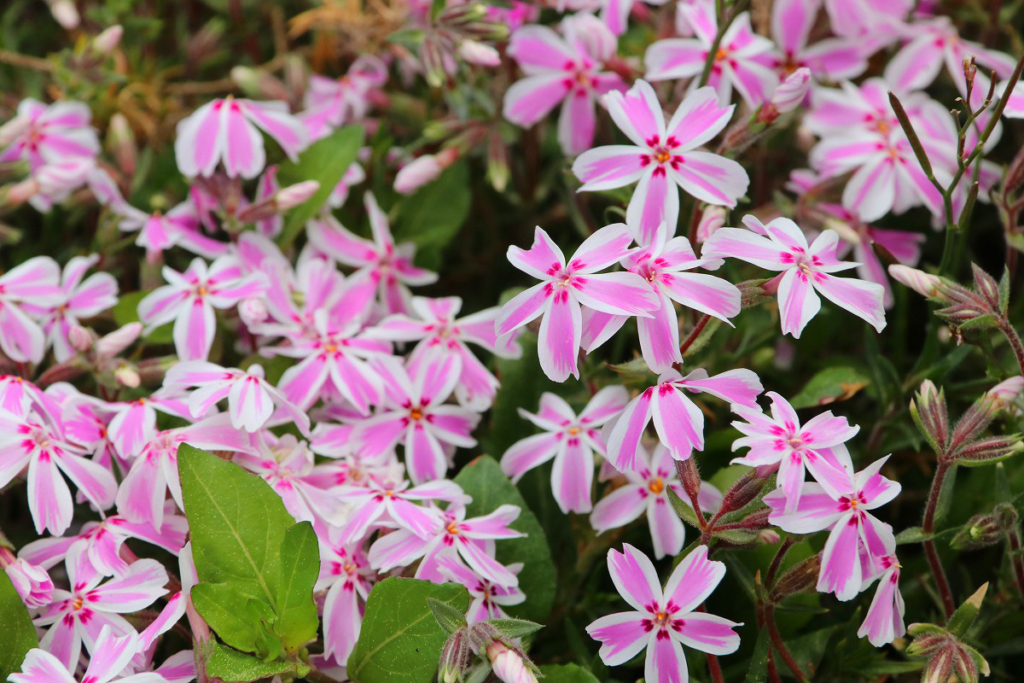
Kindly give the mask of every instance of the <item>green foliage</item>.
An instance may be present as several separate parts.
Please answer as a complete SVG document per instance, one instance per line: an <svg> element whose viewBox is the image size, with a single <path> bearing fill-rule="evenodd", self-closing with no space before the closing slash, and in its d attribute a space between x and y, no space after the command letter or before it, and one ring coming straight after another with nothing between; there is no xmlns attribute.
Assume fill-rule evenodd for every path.
<svg viewBox="0 0 1024 683"><path fill-rule="evenodd" d="M436 269L440 266L443 251L455 237L466 220L469 211L471 200L469 169L465 162L458 162L443 171L439 177L400 201L394 234L397 241L412 241L417 247L416 263L425 268Z"/></svg>
<svg viewBox="0 0 1024 683"><path fill-rule="evenodd" d="M6 680L10 674L20 671L22 662L29 650L38 646L35 628L27 610L6 572L0 570L0 644L0 680Z"/></svg>
<svg viewBox="0 0 1024 683"><path fill-rule="evenodd" d="M432 599L449 604L465 614L469 604L469 596L465 588L457 584L435 584L420 580L394 577L386 579L374 586L367 601L364 619L356 645L348 660L347 671L349 678L355 683L431 683L438 666L438 654L447 637L445 630L437 623L428 601Z"/></svg>

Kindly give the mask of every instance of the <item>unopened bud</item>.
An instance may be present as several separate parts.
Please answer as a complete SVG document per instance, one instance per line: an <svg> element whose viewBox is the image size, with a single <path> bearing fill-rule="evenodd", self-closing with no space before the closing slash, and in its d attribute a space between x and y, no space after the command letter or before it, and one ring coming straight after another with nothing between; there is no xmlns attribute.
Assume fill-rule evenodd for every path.
<svg viewBox="0 0 1024 683"><path fill-rule="evenodd" d="M286 211L307 201L320 189L320 182L313 180L307 180L281 189L276 194L274 200L279 211Z"/></svg>
<svg viewBox="0 0 1024 683"><path fill-rule="evenodd" d="M814 587L817 582L821 564L821 555L819 554L806 559L793 567L779 578L771 592L771 600L777 603L787 596L806 591Z"/></svg>
<svg viewBox="0 0 1024 683"><path fill-rule="evenodd" d="M1011 406L1018 398L1024 390L1024 377L1020 376L1016 376L1001 382L988 391L985 395L991 400L994 410L1003 410Z"/></svg>
<svg viewBox="0 0 1024 683"><path fill-rule="evenodd" d="M231 69L230 77L247 96L265 99L282 100L286 101L291 97L291 93L285 85L275 77L263 70L242 66L236 66Z"/></svg>
<svg viewBox="0 0 1024 683"><path fill-rule="evenodd" d="M73 0L54 0L50 6L51 13L54 18L64 29L71 30L77 28L80 23L80 16Z"/></svg>
<svg viewBox="0 0 1024 683"><path fill-rule="evenodd" d="M117 112L111 116L108 131L108 146L117 162L120 169L126 176L132 176L136 170L137 152L137 145L134 133L126 117L121 112Z"/></svg>
<svg viewBox="0 0 1024 683"><path fill-rule="evenodd" d="M244 324L248 327L253 327L265 321L268 316L268 311L266 305L263 300L257 297L250 297L239 303L238 308L239 316Z"/></svg>
<svg viewBox="0 0 1024 683"><path fill-rule="evenodd" d="M991 513L973 516L950 541L950 546L957 550L975 550L1002 542L1005 533L1017 526L1018 514L1012 505L1004 503L995 506Z"/></svg>
<svg viewBox="0 0 1024 683"><path fill-rule="evenodd" d="M5 570L19 596L29 609L44 607L51 603L54 586L46 570L42 567L34 565L23 559L16 559L6 566Z"/></svg>
<svg viewBox="0 0 1024 683"><path fill-rule="evenodd" d="M462 42L459 47L459 54L466 62L481 66L487 66L492 67L500 65L501 61L498 51L492 46L470 39L462 40Z"/></svg>
<svg viewBox="0 0 1024 683"><path fill-rule="evenodd" d="M931 298L938 295L941 282L940 278L926 273L918 269L902 265L890 265L888 269L890 275L893 279L925 297Z"/></svg>
<svg viewBox="0 0 1024 683"><path fill-rule="evenodd" d="M137 340L141 333L143 328L142 324L138 322L133 322L127 324L115 331L110 333L99 339L96 343L96 351L97 355L103 358L112 358L118 355Z"/></svg>
<svg viewBox="0 0 1024 683"><path fill-rule="evenodd" d="M117 381L124 386L130 388L137 388L141 383L141 378L137 370L131 366L126 364L121 366L114 371L114 376Z"/></svg>
<svg viewBox="0 0 1024 683"><path fill-rule="evenodd" d="M966 84L968 91L972 90L977 72L977 68L974 56L965 56L963 60L962 66Z"/></svg>
<svg viewBox="0 0 1024 683"><path fill-rule="evenodd" d="M718 229L724 226L726 215L726 208L719 206L707 206L703 212L697 228L696 239L698 243L703 243L709 239Z"/></svg>
<svg viewBox="0 0 1024 683"><path fill-rule="evenodd" d="M442 648L438 676L438 682L443 683L461 683L464 678L464 674L469 665L471 651L468 642L466 631L462 629L450 635Z"/></svg>
<svg viewBox="0 0 1024 683"><path fill-rule="evenodd" d="M428 154L418 157L400 169L396 176L394 188L399 194L410 194L422 186L436 179L443 169L435 155Z"/></svg>
<svg viewBox="0 0 1024 683"><path fill-rule="evenodd" d="M520 654L508 647L498 639L487 645L486 654L491 663L493 673L497 678L505 683L537 683L537 678Z"/></svg>
<svg viewBox="0 0 1024 683"><path fill-rule="evenodd" d="M120 42L123 35L123 28L119 25L114 25L109 27L96 36L93 42L93 47L95 51L101 55L108 55L116 49Z"/></svg>
<svg viewBox="0 0 1024 683"><path fill-rule="evenodd" d="M777 543L781 540L781 536L778 531L770 528L761 530L758 534L757 543L764 545L773 545Z"/></svg>
<svg viewBox="0 0 1024 683"><path fill-rule="evenodd" d="M802 104L811 85L811 71L805 67L798 68L777 87L771 99L771 103L779 113L786 113L794 110Z"/></svg>
<svg viewBox="0 0 1024 683"><path fill-rule="evenodd" d="M73 325L68 333L69 339L72 348L81 353L89 351L92 347L95 340L93 334L87 329L79 325Z"/></svg>
<svg viewBox="0 0 1024 683"><path fill-rule="evenodd" d="M481 20L487 16L487 9L484 5L477 3L467 3L446 8L439 14L437 19L438 23L452 26L456 26L470 22Z"/></svg>
<svg viewBox="0 0 1024 683"><path fill-rule="evenodd" d="M685 460L675 462L678 477L691 501L698 499L701 486L701 480L697 466L694 458L690 457Z"/></svg>
<svg viewBox="0 0 1024 683"><path fill-rule="evenodd" d="M36 179L29 178L6 187L0 194L0 204L7 207L12 208L21 205L40 192L40 186Z"/></svg>

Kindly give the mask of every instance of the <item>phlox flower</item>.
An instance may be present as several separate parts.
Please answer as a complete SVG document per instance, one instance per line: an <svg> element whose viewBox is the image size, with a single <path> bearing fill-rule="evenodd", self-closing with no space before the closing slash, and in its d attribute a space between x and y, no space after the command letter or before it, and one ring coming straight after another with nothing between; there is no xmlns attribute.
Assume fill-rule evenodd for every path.
<svg viewBox="0 0 1024 683"><path fill-rule="evenodd" d="M125 575L105 581L86 558L84 544L73 546L68 552L66 564L70 590L56 589L53 594L54 602L33 621L38 626L49 626L39 645L69 669L77 665L83 644L94 657L105 654L98 647L100 633L105 626L113 633L122 636L136 632L123 615L144 609L168 592L164 587L169 579L165 568L155 559L143 559L133 562Z"/></svg>
<svg viewBox="0 0 1024 683"><path fill-rule="evenodd" d="M601 0L602 11L601 14L601 19L615 35L622 35L626 30L628 26L628 19L630 14L638 0ZM664 5L669 0L643 0L648 4L658 6Z"/></svg>
<svg viewBox="0 0 1024 683"><path fill-rule="evenodd" d="M796 412L788 401L774 391L765 393L772 403L770 417L759 409L735 404L731 409L746 422L734 421L731 425L744 435L733 442L732 451L748 447L748 454L731 462L756 468L778 466L777 485L785 491L786 512L793 512L799 503L807 469L817 481L838 481L845 477L843 466L850 460L844 444L859 432L859 426L850 426L845 417L835 417L831 411L825 411L802 425Z"/></svg>
<svg viewBox="0 0 1024 683"><path fill-rule="evenodd" d="M605 101L612 119L633 144L598 147L581 154L573 164L572 171L582 183L580 191L602 191L638 183L627 207L626 220L638 243L645 246L651 244L660 225L665 223L670 237L676 233L679 210L678 188L706 203L732 207L745 193L749 184L747 173L737 162L719 155L696 149L710 142L729 123L735 105L721 107L713 87L696 89L684 99L666 126L662 108L652 87L645 81L639 79L627 93L613 92L606 95Z"/></svg>
<svg viewBox="0 0 1024 683"><path fill-rule="evenodd" d="M751 108L756 108L768 100L779 82L779 77L772 68L774 47L770 40L755 33L750 25L750 14L745 12L736 17L723 36L717 48L708 82L722 102L729 103L734 88ZM679 12L686 15L687 22L694 32L694 38L670 38L655 42L648 48L644 59L647 79L651 81L673 80L700 76L718 31L714 8L703 5L680 5Z"/></svg>
<svg viewBox="0 0 1024 683"><path fill-rule="evenodd" d="M408 304L411 294L408 287L431 284L437 280L437 274L413 265L415 245L409 242L396 245L386 216L371 193L365 193L364 202L370 221L372 241L356 236L331 217L327 216L313 221L307 227L308 238L315 247L340 263L357 269L357 276L361 274L372 279L378 288L380 302L387 313L408 313Z"/></svg>
<svg viewBox="0 0 1024 683"><path fill-rule="evenodd" d="M864 577L875 575L882 558L891 554L895 542L890 525L880 521L869 512L894 499L900 492L902 486L878 473L887 460L887 455L855 474L850 463L843 467L843 478L823 478L817 482L803 483L799 504L790 512L786 512L788 503L785 489L779 489L765 496L763 501L773 510L769 517L771 523L790 533L807 534L829 529L830 534L823 550L817 588L819 592L834 593L839 600L848 601L862 590Z"/></svg>
<svg viewBox="0 0 1024 683"><path fill-rule="evenodd" d="M540 410L535 414L519 408L519 414L544 431L516 442L501 457L501 469L516 483L528 471L554 458L551 478L552 493L563 513L573 512L584 513L591 511L591 492L594 473L594 452L606 456L606 445L600 428L618 415L629 401L628 392L622 386L610 386L602 389L594 395L578 416L564 399L547 391L540 398Z"/></svg>
<svg viewBox="0 0 1024 683"><path fill-rule="evenodd" d="M445 580L463 585L470 594L471 602L466 615L468 623L472 624L492 619L502 619L510 617L502 608L522 604L526 599L525 594L516 586L503 586L495 584L479 575L455 556L444 556L438 558L439 572ZM523 563L514 563L507 566L508 571L517 576L523 568Z"/></svg>
<svg viewBox="0 0 1024 683"><path fill-rule="evenodd" d="M695 611L717 587L726 572L725 563L708 560L707 546L699 546L685 557L674 570L663 590L651 560L632 545L624 544L622 553L611 549L608 555L609 572L619 593L634 610L605 616L586 626L587 633L601 643L600 656L605 665L616 666L627 662L646 648L644 680L650 683L687 683L688 674L683 645L709 654L720 655L730 654L738 649L740 640L733 630L739 624L705 612Z"/></svg>
<svg viewBox="0 0 1024 683"><path fill-rule="evenodd" d="M93 654L81 680L82 683L107 683L124 672L142 645L140 636L133 631L116 637L117 630L108 625L104 625L91 636L94 641ZM33 648L26 654L19 673L12 673L8 680L14 683L76 683L73 673L77 668L77 656L73 662L63 661L52 653L43 648ZM125 683L167 683L159 673L145 672L117 678Z"/></svg>
<svg viewBox="0 0 1024 683"><path fill-rule="evenodd" d="M894 640L905 635L906 629L904 622L905 604L899 588L899 582L901 567L894 553L881 558L879 564L883 571L878 578L878 587L866 614L864 621L858 630L857 635L862 638L866 636L871 644L877 647L890 643ZM866 580L860 591L864 591L875 579L871 578Z"/></svg>
<svg viewBox="0 0 1024 683"><path fill-rule="evenodd" d="M687 237L680 236L669 239L662 224L650 246L630 254L621 261L621 266L645 279L662 304L648 317L638 317L637 322L641 351L645 361L652 371L661 373L682 360L679 337L679 322L673 301L726 321L740 312L741 296L739 289L724 279L701 273L688 272L697 268L716 270L723 262L718 259L697 259ZM626 322L627 317L587 310L584 314L583 348L589 353L602 344Z"/></svg>
<svg viewBox="0 0 1024 683"><path fill-rule="evenodd" d="M832 273L855 268L857 263L839 261L836 256L839 235L833 230L824 230L809 247L801 229L790 219L778 218L765 225L752 216L746 216L743 223L751 230L724 228L717 230L703 246L704 257L731 257L751 263L765 269L782 272L777 278L781 324L783 333L799 338L806 324L819 312L821 305L818 294L869 323L879 332L886 326L883 302L884 291L881 285L852 278L837 278Z"/></svg>
<svg viewBox="0 0 1024 683"><path fill-rule="evenodd" d="M446 580L440 570L439 560L444 557L459 557L479 576L499 586L514 587L518 585L517 576L494 558L496 540L519 538L525 535L509 527L521 515L520 507L513 505L502 505L489 514L467 519L464 504L451 504L445 511L436 510L440 521L427 536L421 536L407 529L400 529L377 539L370 548L368 558L372 567L380 572L387 572L396 567L409 565L420 560L414 577L443 584Z"/></svg>
<svg viewBox="0 0 1024 683"><path fill-rule="evenodd" d="M645 390L629 403L615 422L611 424L607 440L609 461L621 472L636 469L641 465L636 461L642 435L652 418L660 441L677 461L688 459L693 449L704 450L704 417L700 408L683 393L683 389L696 393L707 393L728 402L755 407L757 395L764 390L756 374L747 369L735 369L710 377L704 369L695 370L685 377L672 368L658 377L657 384Z"/></svg>
<svg viewBox="0 0 1024 683"><path fill-rule="evenodd" d="M371 55L362 55L353 62L345 75L335 79L315 74L311 75L305 98L306 110L298 115L309 133L310 138L315 141L327 136L335 128L364 118L370 106L369 95L387 81L387 67L381 59Z"/></svg>
<svg viewBox="0 0 1024 683"><path fill-rule="evenodd" d="M215 415L188 426L156 433L145 445L134 461L117 492L116 503L119 514L134 522L147 522L160 531L165 520L164 502L168 492L180 510L184 510L177 460L177 449L183 442L204 450L252 451L251 436L246 432L233 428L227 415Z"/></svg>
<svg viewBox="0 0 1024 683"><path fill-rule="evenodd" d="M658 306L657 299L642 278L632 273L623 272L597 273L627 256L632 239L625 224L613 224L600 229L588 237L567 262L560 249L540 227L536 227L533 245L527 251L511 245L508 250L508 259L516 268L542 281L511 299L504 307L496 322L496 330L499 340L542 315L538 341L538 353L541 367L549 378L560 383L571 374L578 377L577 359L582 335L582 306L607 313L630 316L647 315Z"/></svg>
<svg viewBox="0 0 1024 683"><path fill-rule="evenodd" d="M406 529L422 539L429 540L442 525L440 513L435 509L424 506L418 503L436 500L452 503L466 504L471 500L454 481L441 479L410 487L408 481L390 482L371 478L367 481L341 486L337 490L340 497L352 506L353 513L343 527L336 540L344 546L362 540L374 526Z"/></svg>
<svg viewBox="0 0 1024 683"><path fill-rule="evenodd" d="M364 606L371 588L373 572L370 568L364 552L355 544L346 546L336 542L337 530L333 530L325 537L324 533L319 535L320 558L320 570L314 591L326 591L323 606L323 621L324 655L340 663L345 663L358 638L362 623Z"/></svg>
<svg viewBox="0 0 1024 683"><path fill-rule="evenodd" d="M176 351L180 360L206 360L213 342L216 327L215 308L224 309L235 305L242 300L257 295L267 288L263 275L244 272L241 261L233 256L223 256L208 265L201 259L195 258L183 274L166 267L161 271L168 284L157 288L139 302L138 310L141 321L152 329L174 320L173 335Z"/></svg>
<svg viewBox="0 0 1024 683"><path fill-rule="evenodd" d="M502 358L518 358L522 349L512 336L500 343L495 330L495 322L501 308L492 307L458 319L462 303L459 297L430 298L413 296L410 303L410 314L395 314L382 319L366 332L368 337L395 342L417 342L409 356L410 370L427 361L435 354L452 355L461 358L461 373L454 394L461 405L481 410L490 407L499 385L498 381L470 350L467 344L475 344Z"/></svg>
<svg viewBox="0 0 1024 683"><path fill-rule="evenodd" d="M327 200L327 206L334 208L340 208L345 204L348 198L352 187L363 183L366 179L366 175L362 166L357 162L353 162L346 170L341 179L332 191Z"/></svg>
<svg viewBox="0 0 1024 683"><path fill-rule="evenodd" d="M123 576L129 571L129 563L119 555L124 542L130 538L153 544L175 555L179 554L188 533L186 517L174 514L174 503L168 500L165 504L165 521L159 530L147 522L138 523L130 521L120 515L109 515L99 522L88 522L83 525L78 535L42 538L25 545L19 552L19 557L44 568L49 569L65 561L69 549L76 543L85 543L83 561L89 562L95 571L105 576Z"/></svg>
<svg viewBox="0 0 1024 683"><path fill-rule="evenodd" d="M841 37L827 38L809 46L808 41L820 7L820 0L780 0L772 4L771 19L771 36L778 47L778 52L773 56L772 65L783 74L791 73L802 66L808 68L817 79L832 81L859 76L867 67L867 53L858 41Z"/></svg>
<svg viewBox="0 0 1024 683"><path fill-rule="evenodd" d="M637 458L637 467L624 472L627 482L596 503L590 518L591 525L599 533L625 526L642 516L646 516L656 559L676 555L684 548L685 536L685 526L668 499L668 491L672 490L688 505L689 501L679 481L671 454L665 446L658 445L652 456L641 446ZM698 502L703 512L715 512L722 504L722 494L707 482L702 482Z"/></svg>
<svg viewBox="0 0 1024 683"><path fill-rule="evenodd" d="M64 101L47 105L27 97L19 103L16 116L0 128L0 146L4 147L0 157L0 164L20 160L28 161L33 171L48 164L63 162L77 158L95 158L100 148L96 132L91 126L91 110L82 102Z"/></svg>
<svg viewBox="0 0 1024 683"><path fill-rule="evenodd" d="M202 418L220 401L226 398L232 426L254 434L271 420L276 408L296 425L303 434L309 431L309 416L287 400L281 392L264 378L264 370L260 364L250 365L246 370L228 369L212 363L197 360L181 362L169 369L164 380L164 387L180 389L198 387L190 395L187 402L193 418Z"/></svg>
<svg viewBox="0 0 1024 683"><path fill-rule="evenodd" d="M95 421L90 426L103 431L104 412L113 414L106 420L106 435L91 433L82 422L73 423L80 431L76 432L76 437L82 439L83 445L111 445L115 453L123 461L136 455L152 441L156 434L157 411L188 418L188 409L182 402L155 394L148 397L125 402L104 404L93 402L93 409L88 417Z"/></svg>
<svg viewBox="0 0 1024 683"><path fill-rule="evenodd" d="M52 602L53 584L46 569L19 558L7 563L4 570L18 595L27 608L31 610L47 606Z"/></svg>
<svg viewBox="0 0 1024 683"><path fill-rule="evenodd" d="M452 394L461 374L461 358L449 354L421 364L412 374L396 360L384 356L375 365L384 383L384 402L375 415L356 424L351 436L356 446L356 454L363 458L376 459L392 450L399 441L403 444L406 468L413 484L444 478L447 472L449 456L456 447L471 448L477 444L471 433L480 420L480 414L469 409L445 403Z"/></svg>
<svg viewBox="0 0 1024 683"><path fill-rule="evenodd" d="M215 99L209 102L178 123L174 148L178 167L182 174L189 178L197 176L210 177L220 162L229 177L255 178L263 169L267 160L261 130L278 142L284 152L294 162L309 142L306 130L300 121L290 114L284 102L261 102L229 96L224 99Z"/></svg>
<svg viewBox="0 0 1024 683"><path fill-rule="evenodd" d="M54 535L62 535L71 524L74 509L70 490L61 473L72 481L86 499L100 511L106 510L112 505L118 484L110 471L83 456L83 451L67 440L61 425L47 413L33 408L19 414L0 408L0 488L5 486L27 467L28 504L37 534L47 529Z"/></svg>
<svg viewBox="0 0 1024 683"><path fill-rule="evenodd" d="M904 20L917 4L914 0L825 0L824 4L829 18L832 31L836 35L856 39L862 43L865 53L869 55L897 40L904 30Z"/></svg>
<svg viewBox="0 0 1024 683"><path fill-rule="evenodd" d="M536 25L524 26L512 34L507 51L527 76L510 86L504 97L503 113L506 119L522 127L530 127L542 119L558 104L562 104L558 127L558 138L565 155L580 154L592 145L596 123L595 112L596 98L610 91L625 89L626 84L618 74L600 70L605 62L616 53L616 38L606 26L589 14L580 14L565 19L562 24L564 39L548 26Z"/></svg>
<svg viewBox="0 0 1024 683"><path fill-rule="evenodd" d="M86 278L85 272L99 261L99 256L94 254L87 257L76 256L69 260L63 270L59 287L60 294L48 304L40 306L26 300L23 306L24 310L41 322L48 344L53 347L55 360L62 362L77 354L70 344L69 333L71 328L79 324L80 319L93 317L117 304L118 285L113 276L105 272L95 273Z"/></svg>
<svg viewBox="0 0 1024 683"><path fill-rule="evenodd" d="M42 360L46 347L46 333L24 308L30 306L37 310L46 308L59 302L62 295L60 286L61 274L60 268L52 258L40 256L30 259L0 275L0 350L13 361L38 363Z"/></svg>

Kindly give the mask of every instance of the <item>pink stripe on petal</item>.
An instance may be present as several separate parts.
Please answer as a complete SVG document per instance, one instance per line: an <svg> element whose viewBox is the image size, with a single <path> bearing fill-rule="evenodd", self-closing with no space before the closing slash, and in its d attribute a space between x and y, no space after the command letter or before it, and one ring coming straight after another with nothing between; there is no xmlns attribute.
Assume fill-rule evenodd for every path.
<svg viewBox="0 0 1024 683"><path fill-rule="evenodd" d="M684 622L675 637L688 647L711 654L720 656L734 653L740 646L740 637L732 630L737 624L719 616L697 612L692 612L686 616Z"/></svg>
<svg viewBox="0 0 1024 683"><path fill-rule="evenodd" d="M580 346L582 324L580 306L569 294L565 288L559 288L554 294L542 318L538 339L538 354L541 367L547 376L554 381L560 382L565 380L570 374L578 378L577 358Z"/></svg>
<svg viewBox="0 0 1024 683"><path fill-rule="evenodd" d="M859 526L856 513L848 513L838 521L829 536L823 551L821 565L817 586L818 592L835 593L837 598L842 601L848 601L856 595L861 586L861 567L858 556L859 534Z"/></svg>
<svg viewBox="0 0 1024 683"><path fill-rule="evenodd" d="M662 602L662 590L655 568L648 557L631 545L624 543L622 552L610 550L608 554L609 573L620 595L635 609L647 611L654 603Z"/></svg>

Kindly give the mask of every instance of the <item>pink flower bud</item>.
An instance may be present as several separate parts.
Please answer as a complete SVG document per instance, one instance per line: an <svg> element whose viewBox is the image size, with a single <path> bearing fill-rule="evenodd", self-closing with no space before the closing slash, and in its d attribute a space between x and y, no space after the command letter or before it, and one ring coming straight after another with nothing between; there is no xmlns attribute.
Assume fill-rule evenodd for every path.
<svg viewBox="0 0 1024 683"><path fill-rule="evenodd" d="M925 297L934 297L937 293L937 289L941 282L940 278L936 276L928 274L920 270L899 264L895 264L888 267L889 274L893 279Z"/></svg>
<svg viewBox="0 0 1024 683"><path fill-rule="evenodd" d="M779 113L786 113L799 107L804 100L811 85L811 73L808 68L803 67L796 70L777 87L771 99L771 103Z"/></svg>
<svg viewBox="0 0 1024 683"><path fill-rule="evenodd" d="M2 199L4 204L11 208L21 205L40 192L39 184L33 177L8 186L4 191Z"/></svg>
<svg viewBox="0 0 1024 683"><path fill-rule="evenodd" d="M720 206L708 206L703 212L697 230L696 237L697 243L703 243L713 235L715 231L724 226L726 214L725 208Z"/></svg>
<svg viewBox="0 0 1024 683"><path fill-rule="evenodd" d="M417 158L399 170L395 180L394 189L401 194L410 194L422 186L432 181L438 177L443 169L436 156L427 154Z"/></svg>
<svg viewBox="0 0 1024 683"><path fill-rule="evenodd" d="M88 351L92 348L94 340L93 334L87 329L79 325L74 325L69 331L68 335L71 346L77 351L83 353Z"/></svg>
<svg viewBox="0 0 1024 683"><path fill-rule="evenodd" d="M268 316L268 312L266 305L262 299L255 297L250 297L239 303L238 308L239 315L243 323L248 327L256 326L266 320Z"/></svg>
<svg viewBox="0 0 1024 683"><path fill-rule="evenodd" d="M40 192L49 196L62 196L84 184L95 167L95 161L91 158L80 157L45 165L37 170L34 177L38 184Z"/></svg>
<svg viewBox="0 0 1024 683"><path fill-rule="evenodd" d="M121 366L114 371L114 376L117 381L124 386L130 388L137 388L141 383L141 378L137 370L131 366L126 364Z"/></svg>
<svg viewBox="0 0 1024 683"><path fill-rule="evenodd" d="M143 327L140 322L132 322L102 337L96 344L96 352L100 357L111 358L119 354L138 339L142 331Z"/></svg>
<svg viewBox="0 0 1024 683"><path fill-rule="evenodd" d="M275 196L275 202L279 211L286 211L307 201L319 190L320 185L318 181L312 180L308 180L280 189Z"/></svg>
<svg viewBox="0 0 1024 683"><path fill-rule="evenodd" d="M99 53L103 55L110 54L119 44L123 35L123 28L119 25L113 25L102 32L93 40L93 48Z"/></svg>
<svg viewBox="0 0 1024 683"><path fill-rule="evenodd" d="M18 594L29 609L44 607L51 603L54 586L46 570L21 559L17 559L7 565L5 569Z"/></svg>
<svg viewBox="0 0 1024 683"><path fill-rule="evenodd" d="M1020 376L1016 376L1003 381L996 385L986 393L986 396L992 399L1000 409L1012 404L1021 394L1024 389L1024 377Z"/></svg>
<svg viewBox="0 0 1024 683"><path fill-rule="evenodd" d="M53 0L50 5L51 14L58 23L65 29L69 30L77 28L80 23L80 16L73 0Z"/></svg>
<svg viewBox="0 0 1024 683"><path fill-rule="evenodd" d="M459 54L466 62L477 65L492 67L500 65L501 61L498 51L493 47L477 41L467 39L462 41L459 47Z"/></svg>
<svg viewBox="0 0 1024 683"><path fill-rule="evenodd" d="M491 663L493 673L497 678L505 683L537 683L536 675L526 664L522 657L499 640L495 640L488 645L486 651L487 656Z"/></svg>

